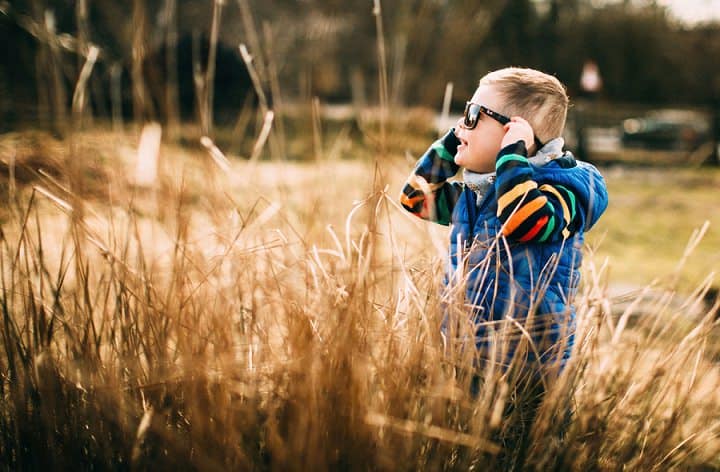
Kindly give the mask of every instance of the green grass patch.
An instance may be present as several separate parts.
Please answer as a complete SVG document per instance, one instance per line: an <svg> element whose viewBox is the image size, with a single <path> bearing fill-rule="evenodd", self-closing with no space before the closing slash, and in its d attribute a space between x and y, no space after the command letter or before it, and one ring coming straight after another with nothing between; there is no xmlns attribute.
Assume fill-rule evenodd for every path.
<svg viewBox="0 0 720 472"><path fill-rule="evenodd" d="M707 232L687 260L680 278L681 287L693 288L712 271L717 271L720 265L720 213L717 209L718 201L717 190L720 186L720 169L707 168L685 169L674 168L660 169L632 169L612 168L604 170L610 197L609 207L594 230L587 237L591 245L598 245L596 256L609 258L612 266L612 280L624 283L645 284L659 276L668 275L676 268L693 233L709 222Z"/></svg>

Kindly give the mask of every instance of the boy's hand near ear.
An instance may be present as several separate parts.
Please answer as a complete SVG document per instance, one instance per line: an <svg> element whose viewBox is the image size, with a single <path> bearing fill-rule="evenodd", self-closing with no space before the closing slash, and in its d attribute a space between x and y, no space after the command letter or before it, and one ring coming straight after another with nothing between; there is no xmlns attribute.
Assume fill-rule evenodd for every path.
<svg viewBox="0 0 720 472"><path fill-rule="evenodd" d="M532 145L534 148L534 133L529 123L524 119L515 115L508 124L503 126L506 132L501 143L501 149L511 144L514 144L521 140L524 141L525 147L529 153Z"/></svg>

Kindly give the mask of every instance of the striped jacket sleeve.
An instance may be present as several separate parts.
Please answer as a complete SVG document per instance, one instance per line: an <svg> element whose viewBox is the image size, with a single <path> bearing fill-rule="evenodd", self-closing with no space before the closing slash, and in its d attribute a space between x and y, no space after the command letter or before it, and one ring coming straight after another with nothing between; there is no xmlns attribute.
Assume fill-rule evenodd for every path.
<svg viewBox="0 0 720 472"><path fill-rule="evenodd" d="M533 178L533 170L527 158L527 153L523 140L501 149L496 162L496 190L498 201L497 215L503 225L502 234L511 240L525 242L542 242L560 240L568 237L575 232L582 223L578 210L574 193L565 186L545 184L539 185Z"/></svg>
<svg viewBox="0 0 720 472"><path fill-rule="evenodd" d="M452 212L459 197L463 190L463 183L446 181L458 172L459 166L453 162L459 142L452 128L446 135L434 142L418 161L403 188L400 198L400 202L407 211L421 218L445 225L450 225Z"/></svg>

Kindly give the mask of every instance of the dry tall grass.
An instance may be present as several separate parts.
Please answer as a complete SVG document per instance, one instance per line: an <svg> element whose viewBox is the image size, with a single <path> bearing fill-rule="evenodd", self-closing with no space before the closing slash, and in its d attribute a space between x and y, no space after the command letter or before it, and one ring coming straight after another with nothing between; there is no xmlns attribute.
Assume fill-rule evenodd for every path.
<svg viewBox="0 0 720 472"><path fill-rule="evenodd" d="M128 146L118 136L87 135L73 140L95 150L74 158L97 160L97 154L111 153L98 174L84 177L96 184L69 186L62 175L41 174L20 182L5 178L0 246L0 306L2 313L0 352L0 459L5 469L102 469L171 468L214 470L495 470L507 403L521 400L512 395L520 379L512 375L493 374L471 397L468 351L446 352L442 347L438 290L444 241L435 228L406 216L396 207L392 166L335 161L314 165L234 162L224 174L208 155L165 146L155 187L133 188L124 175L134 167L117 152ZM609 296L607 268L588 258L579 306L578 340L572 362L551 386L541 405L523 468L541 470L708 470L720 468L720 382L717 304L709 307L703 300L712 279L681 299L668 284L621 300ZM563 426L565 405L572 405L573 417ZM110 147L91 147L90 142L116 143ZM96 193L71 194L69 187Z"/></svg>

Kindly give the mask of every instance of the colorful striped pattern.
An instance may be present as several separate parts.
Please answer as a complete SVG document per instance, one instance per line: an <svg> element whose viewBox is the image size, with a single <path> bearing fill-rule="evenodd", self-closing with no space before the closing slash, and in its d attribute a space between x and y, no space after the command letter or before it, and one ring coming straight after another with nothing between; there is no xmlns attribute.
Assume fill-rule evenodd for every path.
<svg viewBox="0 0 720 472"><path fill-rule="evenodd" d="M446 182L459 171L459 166L453 162L459 141L451 129L445 136L434 142L417 163L413 172L403 188L400 198L400 202L407 211L421 218L446 225L450 224L452 212L464 186L457 182Z"/></svg>
<svg viewBox="0 0 720 472"><path fill-rule="evenodd" d="M496 163L496 187L498 198L497 215L503 225L502 234L510 239L522 242L541 242L552 241L569 237L579 224L575 197L571 191L562 185L552 185L546 184L539 186L532 178L532 168L526 156L527 153L523 141L506 147L501 150Z"/></svg>

